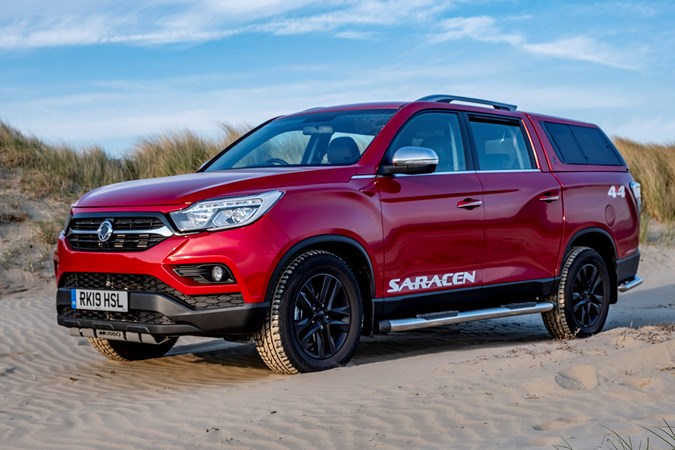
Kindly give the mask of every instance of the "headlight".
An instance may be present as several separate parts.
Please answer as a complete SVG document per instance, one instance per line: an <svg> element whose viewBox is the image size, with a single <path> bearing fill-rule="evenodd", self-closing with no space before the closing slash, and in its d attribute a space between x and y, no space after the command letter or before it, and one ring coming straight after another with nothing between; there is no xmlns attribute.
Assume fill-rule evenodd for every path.
<svg viewBox="0 0 675 450"><path fill-rule="evenodd" d="M183 210L170 213L171 217L180 231L211 230L217 230L238 227L250 224L259 218L273 206L284 194L280 191L269 191L257 195L211 200L198 202Z"/></svg>

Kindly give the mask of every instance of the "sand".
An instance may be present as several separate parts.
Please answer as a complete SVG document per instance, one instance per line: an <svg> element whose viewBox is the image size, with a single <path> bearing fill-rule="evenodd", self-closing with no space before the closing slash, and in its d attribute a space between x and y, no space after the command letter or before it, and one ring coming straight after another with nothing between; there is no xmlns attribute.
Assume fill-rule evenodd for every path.
<svg viewBox="0 0 675 450"><path fill-rule="evenodd" d="M259 359L254 346L212 339L182 338L166 357L150 361L119 363L108 361L94 351L85 339L70 337L67 330L56 325L53 284L27 277L18 291L0 296L0 447L40 449L111 448L326 448L547 448L568 443L576 449L612 448L605 426L636 443L650 436L640 427L675 423L675 248L649 247L644 249L640 273L646 284L622 296L611 309L605 332L591 338L568 341L550 341L539 316L500 319L390 335L363 338L357 354L348 366L326 372L293 376L274 375ZM669 448L651 436L651 448Z"/></svg>

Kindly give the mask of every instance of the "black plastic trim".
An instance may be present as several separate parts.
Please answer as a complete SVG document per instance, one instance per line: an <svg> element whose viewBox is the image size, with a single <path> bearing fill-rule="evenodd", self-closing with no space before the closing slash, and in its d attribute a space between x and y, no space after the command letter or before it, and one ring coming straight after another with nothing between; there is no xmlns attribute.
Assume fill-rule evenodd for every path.
<svg viewBox="0 0 675 450"><path fill-rule="evenodd" d="M572 236L567 243L565 251L563 255L563 264L564 262L564 258L570 251L572 247L573 242L579 238L587 234L592 233L599 233L604 235L610 241L612 248L613 253L612 256L612 263L616 263L617 258L616 256L617 254L616 245L611 235L606 231L600 228L595 227L591 227L579 231ZM607 269L611 272L611 268Z"/></svg>
<svg viewBox="0 0 675 450"><path fill-rule="evenodd" d="M181 304L161 294L129 292L129 310L135 310L154 311L162 314L176 323L175 325L156 325L83 319L61 316L57 317L59 324L68 327L90 328L137 332L166 336L191 335L220 336L231 334L251 334L259 330L265 320L269 307L269 303L251 303L240 306L220 309L192 310ZM57 291L56 306L71 306L71 288L62 288ZM147 329L147 331L138 331L139 328Z"/></svg>
<svg viewBox="0 0 675 450"><path fill-rule="evenodd" d="M280 260L271 278L268 282L268 293L270 295L269 289L273 287L272 282L276 281L281 272L290 261L290 259L298 254L304 249L313 247L318 244L329 243L342 243L350 245L358 249L367 263L369 274L369 279L371 296L375 295L374 273L371 261L368 253L359 242L351 238L341 235L321 235L306 239L296 244L289 249Z"/></svg>
<svg viewBox="0 0 675 450"><path fill-rule="evenodd" d="M624 282L633 278L637 273L639 265L640 259L640 252L638 251L631 255L621 259L617 259L616 263L617 283L619 285Z"/></svg>
<svg viewBox="0 0 675 450"><path fill-rule="evenodd" d="M520 303L540 300L549 296L553 291L558 281L557 277L542 279L465 288L442 291L420 293L408 295L373 299L376 320L401 318L446 311L464 311L501 306L513 303Z"/></svg>

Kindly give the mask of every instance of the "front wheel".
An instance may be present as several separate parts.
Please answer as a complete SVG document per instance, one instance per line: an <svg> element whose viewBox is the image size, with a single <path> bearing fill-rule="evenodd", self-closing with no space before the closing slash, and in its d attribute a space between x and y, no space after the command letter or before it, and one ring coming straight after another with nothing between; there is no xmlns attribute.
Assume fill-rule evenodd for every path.
<svg viewBox="0 0 675 450"><path fill-rule="evenodd" d="M312 250L297 256L284 270L276 285L267 319L261 330L254 337L257 349L262 359L272 370L284 374L292 374L325 370L347 363L353 355L359 342L362 323L362 301L356 278L347 264L337 256L326 251Z"/></svg>
<svg viewBox="0 0 675 450"><path fill-rule="evenodd" d="M576 337L586 337L600 332L606 322L611 295L610 277L605 263L601 256L593 249L586 247L574 247L568 255L563 266L558 290L551 299L555 306L553 310L541 314L547 329L553 337L561 339L568 339Z"/></svg>

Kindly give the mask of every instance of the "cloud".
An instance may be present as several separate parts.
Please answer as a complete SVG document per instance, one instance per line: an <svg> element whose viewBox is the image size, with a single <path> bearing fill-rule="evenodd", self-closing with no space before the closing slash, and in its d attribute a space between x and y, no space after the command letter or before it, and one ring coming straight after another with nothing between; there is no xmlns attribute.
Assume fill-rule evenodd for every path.
<svg viewBox="0 0 675 450"><path fill-rule="evenodd" d="M364 31L360 31L348 30L346 31L339 32L335 34L335 37L346 39L355 40L376 40L376 33L372 32Z"/></svg>
<svg viewBox="0 0 675 450"><path fill-rule="evenodd" d="M569 38L536 44L523 44L522 49L531 53L565 59L570 59L591 62L607 66L625 69L635 69L634 65L628 64L625 60L626 58L607 46L597 41L586 36L578 36L573 38Z"/></svg>
<svg viewBox="0 0 675 450"><path fill-rule="evenodd" d="M591 62L611 67L625 69L637 69L634 65L628 63L626 56L604 44L588 36L582 35L571 38L563 38L552 41L537 43L528 42L523 35L515 33L505 33L497 25L497 20L489 16L475 16L473 17L457 17L444 20L441 24L441 32L428 37L431 42L438 43L451 40L470 39L483 42L500 43L506 43L520 50L533 54L563 59Z"/></svg>
<svg viewBox="0 0 675 450"><path fill-rule="evenodd" d="M468 38L480 41L489 42L504 42L516 46L520 45L524 39L520 35L503 33L496 26L496 20L488 16L478 16L474 17L457 17L444 20L441 25L442 31L438 34L431 37L431 41L436 42L441 42Z"/></svg>
<svg viewBox="0 0 675 450"><path fill-rule="evenodd" d="M13 49L102 44L156 45L206 42L246 33L267 33L282 35L328 32L338 37L352 39L366 39L371 37L372 27L389 27L427 21L454 5L456 1L412 0L345 0L328 3L306 0L248 0L244 2L226 2L214 0L158 0L147 2L86 2L72 0L59 2L60 10L45 2L28 1L30 6L14 6L0 13L0 49Z"/></svg>

